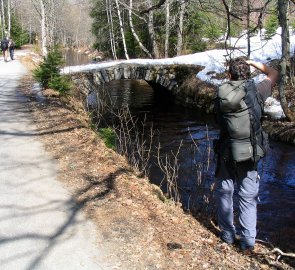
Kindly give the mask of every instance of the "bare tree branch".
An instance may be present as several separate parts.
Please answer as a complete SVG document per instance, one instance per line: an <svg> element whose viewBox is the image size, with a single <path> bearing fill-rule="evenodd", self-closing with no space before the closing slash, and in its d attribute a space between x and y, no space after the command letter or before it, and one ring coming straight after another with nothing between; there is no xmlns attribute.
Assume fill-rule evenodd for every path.
<svg viewBox="0 0 295 270"><path fill-rule="evenodd" d="M142 15L151 11L152 10L154 10L159 8L167 1L165 0L159 0L161 1L157 4L153 6L152 6L145 10L139 13Z"/></svg>

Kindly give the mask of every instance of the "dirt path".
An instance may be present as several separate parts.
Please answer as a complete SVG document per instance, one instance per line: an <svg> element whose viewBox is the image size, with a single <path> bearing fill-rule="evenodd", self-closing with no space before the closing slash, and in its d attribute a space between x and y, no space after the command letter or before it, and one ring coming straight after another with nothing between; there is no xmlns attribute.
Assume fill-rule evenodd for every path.
<svg viewBox="0 0 295 270"><path fill-rule="evenodd" d="M136 172L129 167L125 159L106 147L90 127L87 114L83 110L79 101L70 97L61 99L54 91L46 90L41 93L47 98L40 103L32 91L33 80L29 75L22 79L21 90L29 100L22 109L21 120L32 117L34 121L32 135L18 137L42 141L41 150L33 151L38 157L30 157L25 164L16 167L27 167L32 164L31 170L36 169L34 179L31 172L22 172L21 176L31 175L23 186L27 193L38 198L33 200L41 203L28 210L24 221L38 219L43 224L46 220L44 212L58 211L60 217L53 220L57 225L56 229L52 230L49 238L43 237L49 235L42 232L35 234L28 232L29 240L43 241L47 244L26 264L26 268L7 267L15 260L9 258L30 256L35 250L31 244L29 251L22 250L6 257L7 269L34 269L32 262L40 262L50 256L55 248L71 238L71 232L77 232L72 227L78 223L75 215L84 212L95 228L97 236L96 241L92 229L87 229L85 238L90 242L94 242L107 253L100 256L100 249L94 255L84 248L83 242L70 244L70 249L76 259L82 258L85 252L91 257L97 256L105 261L102 269L155 270L222 269L273 269L272 264L276 264L274 255L248 257L241 254L236 246L230 247L221 242L217 236L218 232L208 217L200 216L196 219L189 214L185 214L182 209L164 196L159 188L149 183L147 179L137 177ZM48 185L57 185L59 190L65 187L72 196L62 195L62 198L53 199L51 194L60 192L45 192L37 184L43 174L42 179L48 176ZM13 197L1 204L6 212L7 208L16 207L11 214L5 214L13 222L13 215L19 214L25 216L22 211L25 204L17 205ZM6 235L0 243L0 255L7 242L22 246L22 234L17 233ZM73 259L73 267L54 267L49 263L49 267L44 269L83 269L78 262ZM28 68L32 62L32 56L28 55L21 60ZM42 166L48 159L53 169L45 170ZM20 184L16 181L24 182L24 178L15 179L18 193ZM259 252L266 252L267 248L258 244ZM292 269L280 261L279 266L283 269ZM60 251L60 256L68 258L66 251ZM25 147L26 142L21 142L17 147ZM91 265L89 269L101 269ZM46 198L50 199L45 204L42 200ZM0 216L0 225L5 218ZM28 151L19 149L22 154ZM15 129L21 125L19 121ZM56 183L57 178L62 184Z"/></svg>
<svg viewBox="0 0 295 270"><path fill-rule="evenodd" d="M112 265L115 266L114 260L106 259L109 255L103 247L98 245L103 237L97 233L94 224L86 219L81 212L81 206L75 202L73 198L57 179L58 175L58 163L45 150L37 135L39 130L33 122L26 104L27 99L19 95L17 88L19 79L27 72L18 60L5 62L1 56L0 63L0 83L1 87L0 96L0 176L0 268L9 270L28 269L113 269Z"/></svg>

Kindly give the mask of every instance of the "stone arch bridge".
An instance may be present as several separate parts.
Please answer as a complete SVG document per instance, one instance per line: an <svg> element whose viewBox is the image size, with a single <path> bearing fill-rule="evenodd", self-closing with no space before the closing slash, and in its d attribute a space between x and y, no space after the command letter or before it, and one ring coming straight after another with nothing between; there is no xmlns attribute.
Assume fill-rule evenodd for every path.
<svg viewBox="0 0 295 270"><path fill-rule="evenodd" d="M80 91L87 95L104 84L116 80L132 79L133 80L144 80L154 88L161 87L170 91L174 94L177 93L185 81L189 76L197 74L204 67L193 65L178 65L140 64L131 64L127 63L110 65L111 66L105 66L103 64L87 65L82 70L72 71L69 69L68 73L76 86L79 87Z"/></svg>
<svg viewBox="0 0 295 270"><path fill-rule="evenodd" d="M212 111L212 99L215 94L215 87L197 79L196 74L204 68L203 66L182 64L170 64L148 63L136 64L126 61L119 63L114 62L96 64L92 64L80 67L76 71L74 67L68 67L69 70L63 72L69 74L78 91L87 97L92 93L99 90L104 84L116 80L125 80L129 79L136 80L145 80L154 90L165 89L171 92L175 98L176 102L185 106L193 107L206 110L208 112Z"/></svg>

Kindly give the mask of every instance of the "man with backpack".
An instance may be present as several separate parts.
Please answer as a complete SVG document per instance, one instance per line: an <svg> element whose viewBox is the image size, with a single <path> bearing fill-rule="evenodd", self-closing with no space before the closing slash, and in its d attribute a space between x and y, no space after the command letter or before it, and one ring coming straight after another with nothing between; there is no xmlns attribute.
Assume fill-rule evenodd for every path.
<svg viewBox="0 0 295 270"><path fill-rule="evenodd" d="M5 63L6 61L7 63L7 56L8 52L9 40L8 38L4 38L1 42L1 48L3 55Z"/></svg>
<svg viewBox="0 0 295 270"><path fill-rule="evenodd" d="M14 60L14 56L15 44L14 42L10 37L8 46L9 48L9 52L11 60Z"/></svg>
<svg viewBox="0 0 295 270"><path fill-rule="evenodd" d="M276 82L278 77L278 71L267 65L240 57L232 60L229 65L229 81L220 86L218 90L215 108L216 113L220 127L219 139L214 141L214 149L218 159L216 174L217 179L216 194L218 224L221 231L220 236L223 241L229 244L236 242L237 235L236 228L234 224L233 203L234 184L236 183L238 191L238 217L240 241L240 246L243 253L247 254L251 254L254 249L256 235L257 205L259 185L259 176L257 170L257 165L260 159L265 155L267 138L262 130L261 123L261 118L263 111L263 104L267 97L271 96L272 89ZM250 78L250 65L267 75L265 79L257 84Z"/></svg>

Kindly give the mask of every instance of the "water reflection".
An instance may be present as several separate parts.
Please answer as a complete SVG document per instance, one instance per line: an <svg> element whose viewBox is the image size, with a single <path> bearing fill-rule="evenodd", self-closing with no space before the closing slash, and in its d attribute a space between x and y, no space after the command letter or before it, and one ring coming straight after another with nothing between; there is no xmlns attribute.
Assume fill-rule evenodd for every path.
<svg viewBox="0 0 295 270"><path fill-rule="evenodd" d="M145 111L145 108L150 108L153 104L153 92L152 88L148 86L148 84L144 81L138 80L140 81L128 80L123 80L121 81L113 81L105 86L107 88L106 91L110 94L110 98L113 105L118 108L127 106L134 111L137 110L137 114L138 113Z"/></svg>
<svg viewBox="0 0 295 270"><path fill-rule="evenodd" d="M287 144L271 141L271 148L267 156L260 166L261 176L260 201L258 206L259 216L258 222L262 237L270 238L273 241L278 243L287 250L295 250L295 186L295 147Z"/></svg>
<svg viewBox="0 0 295 270"><path fill-rule="evenodd" d="M75 50L71 49L66 49L64 50L63 51L63 56L65 64L65 66L73 66L80 65L89 64L91 61L86 54L79 53Z"/></svg>
<svg viewBox="0 0 295 270"><path fill-rule="evenodd" d="M172 98L159 91L153 91L145 81L115 81L106 85L110 100L116 107L129 106L133 114L139 117L147 116L146 126L152 126L156 132L154 145L161 144L162 155L176 153L181 143L183 145L178 154L179 169L179 188L182 193L183 206L191 207L196 196L198 181L206 180L205 188L209 188L214 179L214 167L212 149L208 158L208 153L212 144L212 138L217 137L218 132L213 117L197 111L179 107L175 105ZM295 250L295 168L295 146L275 142L271 142L271 148L268 155L260 166L259 170L261 174L260 197L258 220L259 228L258 238L265 239L269 238L272 242L277 243L286 250ZM156 157L151 162L150 180L154 183L161 184L163 176L157 165ZM199 179L197 170L203 172Z"/></svg>

